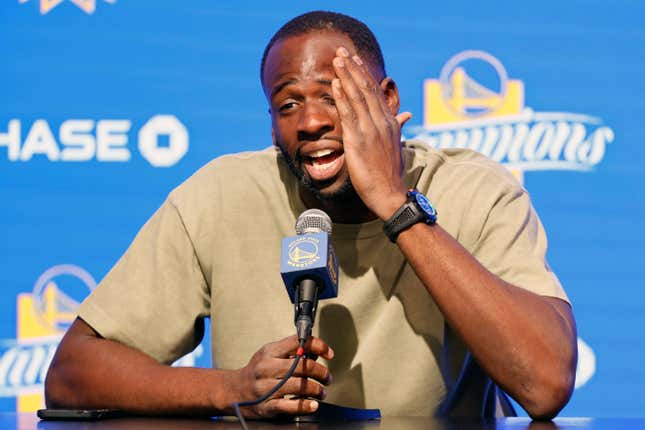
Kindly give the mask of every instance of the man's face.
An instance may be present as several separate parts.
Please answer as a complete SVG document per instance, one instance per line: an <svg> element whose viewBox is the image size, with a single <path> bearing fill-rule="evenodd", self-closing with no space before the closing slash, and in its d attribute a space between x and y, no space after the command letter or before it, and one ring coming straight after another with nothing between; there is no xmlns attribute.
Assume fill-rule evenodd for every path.
<svg viewBox="0 0 645 430"><path fill-rule="evenodd" d="M295 175L300 179L305 191L322 200L337 199L355 195L344 161L343 151L342 128L332 95L331 82L335 77L332 63L337 47L343 46L354 54L356 50L351 40L344 34L332 31L314 31L279 41L269 51L265 65L263 86L270 105L274 143L280 148Z"/></svg>

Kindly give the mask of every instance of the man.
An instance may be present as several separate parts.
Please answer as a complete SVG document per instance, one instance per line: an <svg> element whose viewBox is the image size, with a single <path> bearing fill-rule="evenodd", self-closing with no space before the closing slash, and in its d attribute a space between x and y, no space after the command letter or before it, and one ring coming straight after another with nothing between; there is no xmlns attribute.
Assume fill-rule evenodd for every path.
<svg viewBox="0 0 645 430"><path fill-rule="evenodd" d="M526 193L504 169L471 151L438 151L412 144L401 147L400 128L412 115L399 112L399 95L395 82L387 76L378 42L366 26L350 17L327 12L313 12L293 19L279 30L266 47L261 69L262 83L270 108L274 149L226 156L212 161L175 190L142 229L130 248L79 310L79 316L62 341L47 378L46 395L49 407L111 407L147 414L228 414L233 403L252 400L266 393L286 372L298 345L291 319L292 309L279 276L280 238L293 234L294 220L306 207L325 210L334 222L333 240L340 266L340 297L320 304L316 335L307 344L308 351L322 360L304 360L281 390L258 406L243 408L245 416L258 417L315 412L318 399L349 406L381 408L384 415L493 415L498 392L489 377L536 418L552 418L565 405L572 391L576 358L576 329L570 306L558 281L545 262L546 237ZM172 368L166 365L194 348L202 338L204 317L211 318L214 369ZM427 195L438 212L437 223L431 208L418 206L419 192ZM399 214L416 207L420 219L405 220Z"/></svg>

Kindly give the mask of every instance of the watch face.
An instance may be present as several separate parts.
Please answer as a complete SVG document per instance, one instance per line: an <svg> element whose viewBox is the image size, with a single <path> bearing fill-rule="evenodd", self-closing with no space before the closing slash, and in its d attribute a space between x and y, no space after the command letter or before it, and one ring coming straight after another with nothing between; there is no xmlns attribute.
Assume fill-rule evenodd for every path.
<svg viewBox="0 0 645 430"><path fill-rule="evenodd" d="M434 208L430 203L428 199L422 194L417 192L416 194L415 192L415 198L417 202L423 211L430 215L434 215L436 213Z"/></svg>

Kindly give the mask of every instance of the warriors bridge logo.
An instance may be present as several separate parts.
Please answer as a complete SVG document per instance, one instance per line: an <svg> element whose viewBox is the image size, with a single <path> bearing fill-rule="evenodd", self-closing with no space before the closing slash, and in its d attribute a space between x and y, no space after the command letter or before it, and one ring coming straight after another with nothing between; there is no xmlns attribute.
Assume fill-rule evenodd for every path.
<svg viewBox="0 0 645 430"><path fill-rule="evenodd" d="M76 309L85 296L97 285L94 278L80 266L68 264L54 266L45 271L36 281L32 293L20 293L17 298L17 310L16 339L7 339L0 342L0 397L16 397L17 411L22 412L34 411L44 405L42 394L45 376L58 344L64 332L74 320Z"/></svg>
<svg viewBox="0 0 645 430"><path fill-rule="evenodd" d="M295 267L306 267L312 265L320 259L319 254L319 245L318 240L314 237L304 236L306 237L297 237L294 241L289 244L288 251L289 260L288 265Z"/></svg>
<svg viewBox="0 0 645 430"><path fill-rule="evenodd" d="M438 79L429 79L424 82L424 109L423 126L408 126L405 131L413 134L413 138L420 140L435 148L468 148L479 152L505 165L521 179L524 171L548 170L566 170L589 171L603 159L607 145L613 141L615 132L598 118L584 114L560 112L536 112L524 105L524 86L521 81L509 78L506 70L500 61L487 52L470 50L461 52L450 59L443 68Z"/></svg>

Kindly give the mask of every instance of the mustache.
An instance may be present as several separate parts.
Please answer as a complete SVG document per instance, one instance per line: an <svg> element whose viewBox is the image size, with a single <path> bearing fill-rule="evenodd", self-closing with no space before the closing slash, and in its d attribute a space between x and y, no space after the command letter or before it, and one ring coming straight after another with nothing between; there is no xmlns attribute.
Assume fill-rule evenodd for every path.
<svg viewBox="0 0 645 430"><path fill-rule="evenodd" d="M321 133L312 133L304 131L297 131L297 141L314 142L320 140L333 140L342 143L342 136L338 136L329 134L325 134L325 132Z"/></svg>

